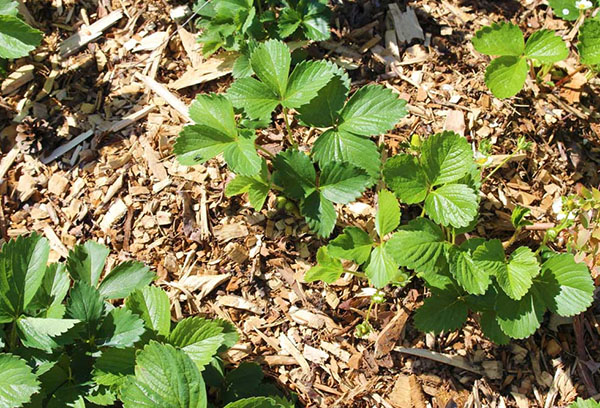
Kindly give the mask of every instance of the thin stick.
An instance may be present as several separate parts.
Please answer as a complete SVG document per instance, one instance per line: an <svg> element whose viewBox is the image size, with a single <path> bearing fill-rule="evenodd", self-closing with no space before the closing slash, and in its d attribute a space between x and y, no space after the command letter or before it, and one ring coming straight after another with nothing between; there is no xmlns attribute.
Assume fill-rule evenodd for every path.
<svg viewBox="0 0 600 408"><path fill-rule="evenodd" d="M298 143L294 140L292 132L289 121L288 115L289 111L288 108L284 107L283 110L284 121L287 132L287 136L288 140L290 143L294 148L298 148Z"/></svg>

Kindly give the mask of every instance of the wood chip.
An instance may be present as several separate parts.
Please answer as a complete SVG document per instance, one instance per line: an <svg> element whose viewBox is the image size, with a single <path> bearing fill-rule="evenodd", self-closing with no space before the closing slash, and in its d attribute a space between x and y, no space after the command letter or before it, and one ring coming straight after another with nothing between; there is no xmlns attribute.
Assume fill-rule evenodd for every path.
<svg viewBox="0 0 600 408"><path fill-rule="evenodd" d="M82 27L78 32L61 43L59 47L61 57L65 58L73 54L90 42L100 37L105 30L120 20L123 16L123 10L116 10L90 25Z"/></svg>

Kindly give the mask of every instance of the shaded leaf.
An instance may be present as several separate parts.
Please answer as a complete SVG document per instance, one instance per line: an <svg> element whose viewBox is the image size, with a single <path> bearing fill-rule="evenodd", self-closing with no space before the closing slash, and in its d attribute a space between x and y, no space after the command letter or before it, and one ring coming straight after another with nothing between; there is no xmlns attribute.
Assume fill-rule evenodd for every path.
<svg viewBox="0 0 600 408"><path fill-rule="evenodd" d="M306 282L312 282L320 280L326 283L332 283L339 279L344 272L344 268L339 260L332 256L330 256L330 252L327 246L321 246L317 253L317 265L313 266L310 270L305 273L304 280Z"/></svg>

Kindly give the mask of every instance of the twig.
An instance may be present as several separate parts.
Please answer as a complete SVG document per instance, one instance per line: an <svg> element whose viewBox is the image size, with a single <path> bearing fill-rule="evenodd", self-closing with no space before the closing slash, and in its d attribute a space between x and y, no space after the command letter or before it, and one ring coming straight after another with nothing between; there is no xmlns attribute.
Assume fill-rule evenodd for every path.
<svg viewBox="0 0 600 408"><path fill-rule="evenodd" d="M397 347L392 350L402 353L429 359L440 363L449 365L484 376L484 372L462 359L462 357L444 354L424 349Z"/></svg>

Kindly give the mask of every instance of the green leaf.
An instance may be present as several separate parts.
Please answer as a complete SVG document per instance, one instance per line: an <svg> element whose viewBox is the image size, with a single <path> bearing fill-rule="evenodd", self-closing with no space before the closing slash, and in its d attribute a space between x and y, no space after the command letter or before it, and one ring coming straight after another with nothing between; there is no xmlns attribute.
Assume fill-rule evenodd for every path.
<svg viewBox="0 0 600 408"><path fill-rule="evenodd" d="M301 199L307 196L315 190L316 186L316 173L313 165L310 159L306 154L294 149L290 149L279 153L273 160L273 165L275 170L274 177L275 184L283 187L286 195L294 199Z"/></svg>
<svg viewBox="0 0 600 408"><path fill-rule="evenodd" d="M203 163L210 159L215 157L224 152L236 142L235 138L231 136L204 125L189 125L184 127L176 141L173 150L181 164L190 166Z"/></svg>
<svg viewBox="0 0 600 408"><path fill-rule="evenodd" d="M401 99L394 93L390 90L378 85L367 85L355 92L350 99L341 112L342 123L339 126L339 130L366 136L382 134L393 128L407 114L406 105L406 101Z"/></svg>
<svg viewBox="0 0 600 408"><path fill-rule="evenodd" d="M528 71L527 60L523 57L506 56L493 59L486 70L485 77L486 84L495 96L502 99L514 96L522 89L527 77Z"/></svg>
<svg viewBox="0 0 600 408"><path fill-rule="evenodd" d="M383 173L385 182L401 201L407 204L415 204L421 202L426 198L428 191L428 185L426 176L416 157L411 156L407 154L399 154L387 160L384 166Z"/></svg>
<svg viewBox="0 0 600 408"><path fill-rule="evenodd" d="M500 23L485 27L476 32L472 40L473 45L476 50L482 54L498 56L521 56L525 50L525 44L523 34L518 26L511 23Z"/></svg>
<svg viewBox="0 0 600 408"><path fill-rule="evenodd" d="M10 59L19 58L27 55L39 45L42 39L42 32L31 27L15 16L9 15L0 15L0 57Z"/></svg>
<svg viewBox="0 0 600 408"><path fill-rule="evenodd" d="M528 225L534 224L530 221L525 219L531 212L531 210L527 208L516 205L511 214L511 223L515 229L519 229L524 227Z"/></svg>
<svg viewBox="0 0 600 408"><path fill-rule="evenodd" d="M569 407L567 408L600 408L600 403L599 403L592 398L585 400L579 397L573 404L569 405Z"/></svg>
<svg viewBox="0 0 600 408"><path fill-rule="evenodd" d="M279 96L265 84L253 78L242 78L235 81L227 91L227 96L235 107L243 109L249 117L253 119L262 118L268 118L274 110L279 104Z"/></svg>
<svg viewBox="0 0 600 408"><path fill-rule="evenodd" d="M328 7L322 3L313 1L308 3L307 10L302 25L306 37L315 41L324 41L330 39L330 29L329 22L331 13Z"/></svg>
<svg viewBox="0 0 600 408"><path fill-rule="evenodd" d="M501 240L496 239L485 242L473 251L473 259L480 265L487 270L490 274L495 275L505 273L506 265L506 258L503 246Z"/></svg>
<svg viewBox="0 0 600 408"><path fill-rule="evenodd" d="M502 330L498 322L496 317L496 313L491 311L488 311L481 313L480 323L481 329L484 335L488 338L495 343L499 345L504 345L509 344L511 339Z"/></svg>
<svg viewBox="0 0 600 408"><path fill-rule="evenodd" d="M527 58L534 59L545 64L552 64L567 58L569 53L569 51L565 43L560 36L556 35L555 31L549 30L540 30L533 33L528 39L525 48L525 54Z"/></svg>
<svg viewBox="0 0 600 408"><path fill-rule="evenodd" d="M18 4L16 1L10 0L0 0L0 15L5 15L17 17L18 13Z"/></svg>
<svg viewBox="0 0 600 408"><path fill-rule="evenodd" d="M49 254L49 245L47 240L34 233L27 237L21 236L4 244L0 252L0 324L16 320L27 307L35 295L43 281Z"/></svg>
<svg viewBox="0 0 600 408"><path fill-rule="evenodd" d="M237 79L249 77L254 74L250 65L250 61L249 56L242 54L236 60L232 68L232 74L233 78Z"/></svg>
<svg viewBox="0 0 600 408"><path fill-rule="evenodd" d="M505 268L499 269L496 274L496 279L499 285L506 294L511 298L515 300L521 299L528 291L532 284L532 279L537 276L540 270L540 266L534 253L527 247L518 247L511 255Z"/></svg>
<svg viewBox="0 0 600 408"><path fill-rule="evenodd" d="M581 26L579 34L579 42L577 46L580 55L581 63L587 65L600 65L600 19L586 19L583 25Z"/></svg>
<svg viewBox="0 0 600 408"><path fill-rule="evenodd" d="M320 280L330 284L339 279L344 272L344 269L339 259L337 259L333 256L330 256L330 248L327 246L321 246L317 252L317 264L308 271L306 273L304 277L304 282L312 282Z"/></svg>
<svg viewBox="0 0 600 408"><path fill-rule="evenodd" d="M575 5L575 1L571 0L548 0L549 5L552 7L554 13L559 17L568 21L573 21L577 20L580 14L579 11Z"/></svg>
<svg viewBox="0 0 600 408"><path fill-rule="evenodd" d="M145 331L144 326L144 321L130 311L124 308L115 308L109 312L107 316L103 321L96 340L97 347L106 347L125 348L134 346L135 343L139 341L142 335Z"/></svg>
<svg viewBox="0 0 600 408"><path fill-rule="evenodd" d="M288 77L291 64L291 58L290 51L286 44L281 41L275 40L269 40L256 47L251 56L251 66L257 77L264 83L274 92L281 97L285 94L288 82Z"/></svg>
<svg viewBox="0 0 600 408"><path fill-rule="evenodd" d="M292 35L300 26L302 22L302 17L300 13L296 10L290 7L285 7L281 12L279 17L277 21L277 29L279 34L281 38L286 38Z"/></svg>
<svg viewBox="0 0 600 408"><path fill-rule="evenodd" d="M167 336L170 331L171 316L170 313L170 304L168 296L164 290L154 286L148 286L133 292L126 300L126 308L143 319L147 328L162 336Z"/></svg>
<svg viewBox="0 0 600 408"><path fill-rule="evenodd" d="M325 198L317 190L301 201L300 210L311 230L321 237L328 237L334 229L337 218L337 214L332 202Z"/></svg>
<svg viewBox="0 0 600 408"><path fill-rule="evenodd" d="M322 169L320 177L320 184L319 189L323 197L335 203L347 204L353 201L363 193L371 179L365 171L347 162L330 162Z"/></svg>
<svg viewBox="0 0 600 408"><path fill-rule="evenodd" d="M347 74L343 70L339 69L326 85L319 90L316 97L312 99L309 103L297 108L299 115L299 119L305 126L314 127L327 128L335 125L339 117L339 113L343 107L350 88L350 80Z"/></svg>
<svg viewBox="0 0 600 408"><path fill-rule="evenodd" d="M378 234L381 238L393 231L397 228L400 222L400 218L401 214L398 202L394 194L387 190L381 190L378 194L378 206L375 221L375 227Z"/></svg>
<svg viewBox="0 0 600 408"><path fill-rule="evenodd" d="M333 64L323 60L319 61L304 61L297 65L290 76L282 105L289 108L297 108L308 103L317 96L319 90L325 86L330 81L337 70Z"/></svg>
<svg viewBox="0 0 600 408"><path fill-rule="evenodd" d="M542 299L531 291L517 301L510 298L503 292L499 291L498 298L496 303L497 321L500 327L504 333L512 338L523 339L528 337L534 333L541 325L546 308Z"/></svg>
<svg viewBox="0 0 600 408"><path fill-rule="evenodd" d="M361 229L356 227L346 227L343 233L330 242L327 246L328 250L332 257L351 260L359 264L366 262L371 252L373 241L369 235Z"/></svg>
<svg viewBox="0 0 600 408"><path fill-rule="evenodd" d="M467 139L452 131L446 131L433 135L424 141L421 150L422 157L421 158L423 169L431 185L435 186L457 181L467 174L473 163L473 154Z"/></svg>
<svg viewBox="0 0 600 408"><path fill-rule="evenodd" d="M137 289L143 288L154 280L155 274L150 269L140 262L126 261L113 268L111 272L105 276L98 289L101 295L107 299L118 299L127 297L132 292Z"/></svg>
<svg viewBox="0 0 600 408"><path fill-rule="evenodd" d="M431 296L425 299L424 303L416 312L414 316L414 322L416 327L423 332L432 332L438 334L444 331L452 331L458 329L465 323L468 313L468 307L465 301L461 299L461 295L453 286L447 286L444 290L434 289L431 290Z"/></svg>
<svg viewBox="0 0 600 408"><path fill-rule="evenodd" d="M75 281L79 280L95 287L98 283L104 267L106 259L110 251L106 246L93 241L88 241L81 245L75 246L69 253L67 260L67 270L71 276Z"/></svg>
<svg viewBox="0 0 600 408"><path fill-rule="evenodd" d="M396 261L400 265L419 272L428 273L435 273L439 270L437 267L441 258L444 258L444 251L447 244L444 239L443 231L438 226L428 219L422 218L417 218L410 221L407 225L401 226L388 242L386 250Z"/></svg>
<svg viewBox="0 0 600 408"><path fill-rule="evenodd" d="M207 399L204 381L196 365L184 352L169 345L163 345L152 341L136 356L135 377L130 377L121 389L121 398L125 408L139 408L143 407L152 408L159 406L163 408L207 408Z"/></svg>
<svg viewBox="0 0 600 408"><path fill-rule="evenodd" d="M236 327L230 321L222 319L213 319L212 321L220 326L223 330L222 334L224 335L224 342L218 352L222 352L232 347L238 342L239 336Z"/></svg>
<svg viewBox="0 0 600 408"><path fill-rule="evenodd" d="M267 390L268 385L263 382L264 375L260 366L255 363L243 362L236 368L228 372L225 378L225 389L222 397L223 403L227 403L245 398L264 394Z"/></svg>
<svg viewBox="0 0 600 408"><path fill-rule="evenodd" d="M258 154L254 143L256 138L255 132L250 130L243 130L239 135L236 141L225 148L224 155L224 159L232 170L236 173L245 176L252 176L257 174L261 171L262 160Z"/></svg>
<svg viewBox="0 0 600 408"><path fill-rule="evenodd" d="M383 244L374 248L371 253L365 268L365 272L373 286L377 288L381 288L393 281L398 274L399 265L389 253L386 249L387 245Z"/></svg>
<svg viewBox="0 0 600 408"><path fill-rule="evenodd" d="M380 154L376 145L373 141L365 137L346 132L329 129L319 136L315 142L312 149L313 160L317 161L322 169L330 162L348 162L360 168L365 170L372 179L378 179L381 165L381 161Z"/></svg>
<svg viewBox="0 0 600 408"><path fill-rule="evenodd" d="M127 381L127 376L134 375L135 359L136 350L133 348L108 348L103 350L101 356L95 360L93 371L92 373L94 382L101 385L111 386L115 385L119 387Z"/></svg>
<svg viewBox="0 0 600 408"><path fill-rule="evenodd" d="M258 211L263 207L271 187L270 183L267 179L267 172L266 163L263 159L261 167L261 174L258 176L249 177L245 176L237 176L226 185L225 194L228 197L248 193L250 204Z"/></svg>
<svg viewBox="0 0 600 408"><path fill-rule="evenodd" d="M462 184L448 184L430 192L426 198L424 206L426 212L436 223L457 228L468 226L471 222L478 214L479 203L475 191L466 185Z"/></svg>
<svg viewBox="0 0 600 408"><path fill-rule="evenodd" d="M45 309L46 316L39 317L56 317L48 315L59 310L68 291L71 282L68 275L64 264L53 263L47 266L41 285L28 307L29 310Z"/></svg>
<svg viewBox="0 0 600 408"><path fill-rule="evenodd" d="M198 125L202 125L209 128L214 129L223 134L235 138L237 134L237 127L235 119L233 107L230 101L225 96L212 93L210 94L198 94L189 109L190 118Z"/></svg>
<svg viewBox="0 0 600 408"><path fill-rule="evenodd" d="M535 285L542 297L546 305L552 312L562 316L572 316L582 313L590 307L593 301L594 295L594 284L589 271L585 264L575 262L573 255L569 254L560 254L545 261L542 266L541 276L536 280Z"/></svg>
<svg viewBox="0 0 600 408"><path fill-rule="evenodd" d="M216 354L218 349L223 345L225 338L222 326L216 322L202 318L196 317L191 317L180 321L168 337L167 341L171 344L183 350L194 362L200 370L211 361Z"/></svg>
<svg viewBox="0 0 600 408"><path fill-rule="evenodd" d="M40 390L39 383L35 375L25 361L13 355L4 353L0 353L0 372L3 374L0 377L0 405L4 408L17 408L30 401L31 396Z"/></svg>
<svg viewBox="0 0 600 408"><path fill-rule="evenodd" d="M81 281L77 281L71 290L67 307L67 315L72 318L87 323L88 331L88 335L87 339L91 338L104 312L104 302L98 290Z"/></svg>
<svg viewBox="0 0 600 408"><path fill-rule="evenodd" d="M486 267L473 259L472 254L467 248L469 241L465 241L460 248L454 248L453 246L449 252L448 260L450 271L462 288L471 294L479 295L483 295L486 291L491 281L489 271Z"/></svg>
<svg viewBox="0 0 600 408"><path fill-rule="evenodd" d="M228 404L223 408L281 408L281 405L276 403L272 398L266 397L252 397L250 398L245 398Z"/></svg>
<svg viewBox="0 0 600 408"><path fill-rule="evenodd" d="M55 348L60 346L52 339L66 332L80 321L76 319L62 319L44 318L22 317L17 322L17 326L19 330L19 336L24 346L43 350L49 353Z"/></svg>

